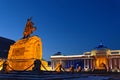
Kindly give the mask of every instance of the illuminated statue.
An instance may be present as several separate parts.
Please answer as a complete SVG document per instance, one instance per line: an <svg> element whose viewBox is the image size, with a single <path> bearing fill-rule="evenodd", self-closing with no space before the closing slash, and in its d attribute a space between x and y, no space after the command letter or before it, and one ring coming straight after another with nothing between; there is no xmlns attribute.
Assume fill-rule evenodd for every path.
<svg viewBox="0 0 120 80"><path fill-rule="evenodd" d="M25 30L23 34L24 34L23 39L18 40L12 45L10 47L7 60L8 64L8 71L33 71L31 70L35 71L48 70L48 69L50 70L49 66L48 65L47 61L43 60L42 57L42 42L40 37L33 35L34 36L30 36L31 33L37 29L32 25L34 25L30 17L30 20L29 18L26 24ZM6 63L4 67L5 69L6 67ZM45 66L40 66L43 65Z"/></svg>
<svg viewBox="0 0 120 80"><path fill-rule="evenodd" d="M69 72L74 72L74 66L72 64L69 69Z"/></svg>
<svg viewBox="0 0 120 80"><path fill-rule="evenodd" d="M60 72L62 71L62 66L59 62L59 64L57 64L55 71Z"/></svg>
<svg viewBox="0 0 120 80"><path fill-rule="evenodd" d="M28 19L26 24L25 29L23 33L24 37L23 35L23 38L27 38L31 36L29 35L33 33L32 32L36 30L36 27L34 27L34 24L31 20L31 19L32 18Z"/></svg>

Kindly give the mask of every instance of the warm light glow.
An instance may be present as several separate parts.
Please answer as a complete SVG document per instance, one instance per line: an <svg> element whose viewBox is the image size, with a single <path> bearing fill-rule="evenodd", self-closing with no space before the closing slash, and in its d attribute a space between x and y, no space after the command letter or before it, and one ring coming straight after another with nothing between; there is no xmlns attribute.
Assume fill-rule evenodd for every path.
<svg viewBox="0 0 120 80"><path fill-rule="evenodd" d="M4 60L2 59L0 59L0 72L3 68L3 64Z"/></svg>
<svg viewBox="0 0 120 80"><path fill-rule="evenodd" d="M96 59L96 63L95 68L98 69L105 69L105 66L103 66L107 64L106 59L107 58L101 57L100 57Z"/></svg>
<svg viewBox="0 0 120 80"><path fill-rule="evenodd" d="M8 56L8 63L11 68L15 70L23 70L27 69L28 70L32 70L32 68L33 66L30 65L34 65L33 64L34 62L34 60L38 59L42 60L42 42L40 38L36 36L31 36L33 37L22 39L17 41L14 45L10 46L10 48ZM32 66L30 68L28 68L28 67L30 66Z"/></svg>

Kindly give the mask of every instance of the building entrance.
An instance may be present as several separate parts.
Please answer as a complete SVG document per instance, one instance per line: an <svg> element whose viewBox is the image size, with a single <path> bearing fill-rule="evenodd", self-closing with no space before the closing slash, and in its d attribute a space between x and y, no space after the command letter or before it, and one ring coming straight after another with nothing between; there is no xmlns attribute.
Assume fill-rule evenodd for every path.
<svg viewBox="0 0 120 80"><path fill-rule="evenodd" d="M106 57L97 57L95 63L95 69L106 69L107 64L107 60Z"/></svg>

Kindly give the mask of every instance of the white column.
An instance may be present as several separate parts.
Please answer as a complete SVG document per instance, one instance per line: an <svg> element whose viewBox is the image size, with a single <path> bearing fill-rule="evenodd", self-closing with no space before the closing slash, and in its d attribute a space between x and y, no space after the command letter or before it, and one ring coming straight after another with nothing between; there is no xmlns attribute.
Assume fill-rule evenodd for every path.
<svg viewBox="0 0 120 80"><path fill-rule="evenodd" d="M116 63L116 59L114 59L114 66L118 65Z"/></svg>
<svg viewBox="0 0 120 80"><path fill-rule="evenodd" d="M89 68L89 60L91 59L88 59L87 62L87 68Z"/></svg>
<svg viewBox="0 0 120 80"><path fill-rule="evenodd" d="M110 69L112 69L112 59L111 57L109 64L110 62Z"/></svg>
<svg viewBox="0 0 120 80"><path fill-rule="evenodd" d="M84 59L84 70L86 66L86 59Z"/></svg>
<svg viewBox="0 0 120 80"><path fill-rule="evenodd" d="M112 59L107 60L110 62L108 62L109 64L108 65L108 69L111 69L111 61L110 60Z"/></svg>
<svg viewBox="0 0 120 80"><path fill-rule="evenodd" d="M55 69L54 60L52 60L52 70L54 70Z"/></svg>
<svg viewBox="0 0 120 80"><path fill-rule="evenodd" d="M91 67L90 68L92 69L92 58L90 61L90 65Z"/></svg>
<svg viewBox="0 0 120 80"><path fill-rule="evenodd" d="M62 64L61 58L60 61L59 60L60 64Z"/></svg>
<svg viewBox="0 0 120 80"><path fill-rule="evenodd" d="M53 71L53 61L51 59L51 67Z"/></svg>

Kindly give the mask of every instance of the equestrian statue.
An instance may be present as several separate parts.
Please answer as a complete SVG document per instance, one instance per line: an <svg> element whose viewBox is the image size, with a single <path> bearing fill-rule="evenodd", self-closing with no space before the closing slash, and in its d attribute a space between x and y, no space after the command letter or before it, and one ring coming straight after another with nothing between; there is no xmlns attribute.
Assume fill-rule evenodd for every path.
<svg viewBox="0 0 120 80"><path fill-rule="evenodd" d="M35 32L36 28L37 27L35 27L33 22L30 20L33 18L29 18L27 21L24 32L23 33L23 39L26 38L30 37L30 34L32 34L34 30Z"/></svg>

